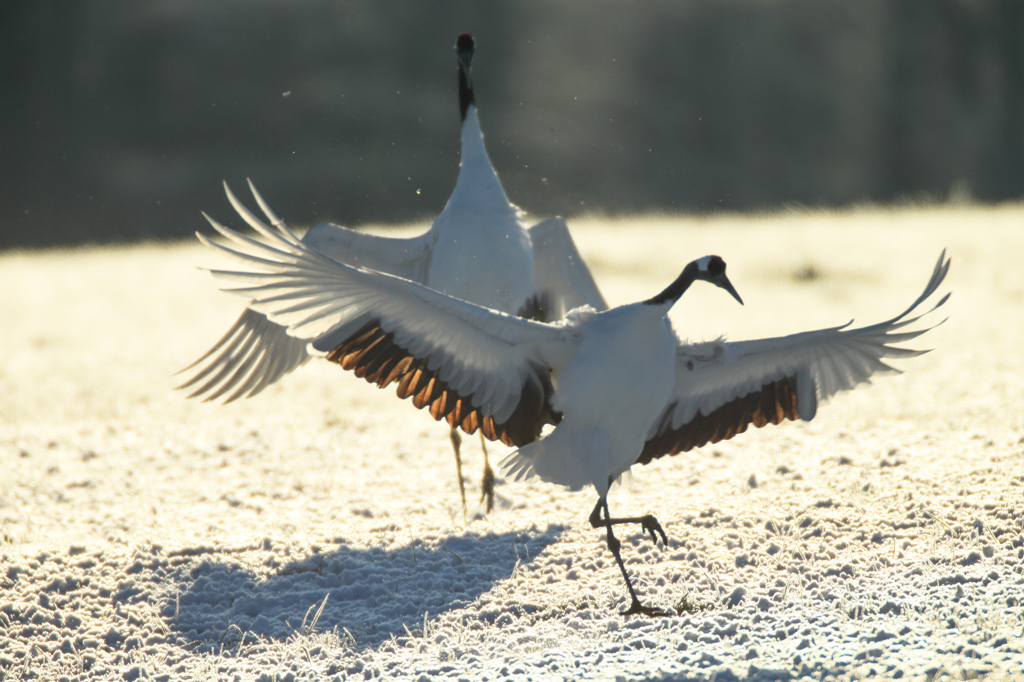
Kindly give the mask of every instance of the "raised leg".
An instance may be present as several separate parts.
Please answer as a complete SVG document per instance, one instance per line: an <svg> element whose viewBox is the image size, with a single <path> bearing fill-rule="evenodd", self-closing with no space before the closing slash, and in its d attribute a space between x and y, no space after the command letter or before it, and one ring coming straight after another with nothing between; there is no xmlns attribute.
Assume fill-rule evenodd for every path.
<svg viewBox="0 0 1024 682"><path fill-rule="evenodd" d="M457 474L463 510L464 516L467 512L467 508L464 484L462 472L462 466L460 450L462 440L460 434L453 427L450 431L450 440L453 447L457 470Z"/></svg>
<svg viewBox="0 0 1024 682"><path fill-rule="evenodd" d="M651 616L664 616L668 614L656 608L643 606L639 600L621 557L621 543L613 534L613 526L626 523L636 523L640 524L645 533L650 533L653 541L657 544L657 533L661 536L663 543L667 543L667 539L663 530L657 520L651 514L643 517L613 519L610 515L606 497L602 495L589 518L591 524L593 528L605 527L607 535L607 546L613 555L625 581L631 600L631 607L622 613L625 615L640 614Z"/></svg>
<svg viewBox="0 0 1024 682"><path fill-rule="evenodd" d="M492 511L494 502L494 487L495 479L494 472L489 463L488 454L486 443L482 429L480 435L481 442L484 458L484 469L482 481L482 488L480 501L482 502L486 499L486 511L488 514Z"/></svg>
<svg viewBox="0 0 1024 682"><path fill-rule="evenodd" d="M635 523L640 525L645 534L650 534L652 540L657 546L659 535L663 544L667 546L667 536L657 519L652 515L648 514L641 517L615 518L609 518L606 498L600 498L589 519L592 527L600 527ZM605 517L600 516L603 509L605 513Z"/></svg>

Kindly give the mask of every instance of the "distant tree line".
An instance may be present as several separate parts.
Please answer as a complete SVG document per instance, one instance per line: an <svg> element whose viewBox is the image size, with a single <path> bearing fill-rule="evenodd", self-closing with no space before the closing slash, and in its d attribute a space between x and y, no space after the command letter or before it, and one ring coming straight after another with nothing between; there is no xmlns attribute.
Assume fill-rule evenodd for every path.
<svg viewBox="0 0 1024 682"><path fill-rule="evenodd" d="M478 36L474 80L489 151L512 200L534 214L756 211L796 204L817 206L959 197L994 203L1024 196L1024 1L1011 0L657 0L642 3L414 2L242 0L156 2L9 0L0 6L0 247L184 238L203 226L201 209L228 220L231 214L219 184L225 178L240 192L250 176L280 215L298 226L329 220L351 226L432 218L444 205L457 171L459 142L453 38L463 30Z"/></svg>

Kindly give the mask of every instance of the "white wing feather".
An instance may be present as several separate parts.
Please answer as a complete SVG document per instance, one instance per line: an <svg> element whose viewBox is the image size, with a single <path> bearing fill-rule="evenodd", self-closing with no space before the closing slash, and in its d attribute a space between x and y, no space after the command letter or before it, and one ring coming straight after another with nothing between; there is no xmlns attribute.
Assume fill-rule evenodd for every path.
<svg viewBox="0 0 1024 682"><path fill-rule="evenodd" d="M198 367L195 374L177 388L184 389L195 387L189 398L202 396L206 402L216 400L226 395L224 402L228 403L243 397L252 397L287 374L312 359L306 349L307 341L289 336L285 328L268 320L264 314L247 308L227 332L211 349L181 372L186 372Z"/></svg>
<svg viewBox="0 0 1024 682"><path fill-rule="evenodd" d="M197 367L195 374L178 389L194 388L189 398L202 396L205 401L213 401L225 396L224 403L258 394L268 386L309 361L312 357L307 351L307 340L290 336L282 326L268 320L264 314L247 308L222 338L200 358L180 372L186 372ZM413 239L380 237L325 223L309 229L301 240L303 244L340 262L367 267L415 281L423 281L434 236L430 231ZM234 209L253 228L267 226L237 199L225 182L225 192ZM279 227L284 224L273 212L249 179L249 186L259 206L271 224Z"/></svg>
<svg viewBox="0 0 1024 682"><path fill-rule="evenodd" d="M912 317L907 317L934 293L945 277L949 267L944 250L924 291L912 305L900 315L881 323L856 329L847 329L848 325L773 338L735 342L716 341L702 344L681 344L677 352L675 389L664 413L653 424L648 434L648 441L669 430L681 429L699 414L706 416L730 402L786 377L796 377L797 412L802 420L811 420L815 415L819 404L835 394L869 382L872 376L899 371L883 362L883 358L908 358L927 352L907 349L893 345L914 339L945 320L926 328L913 331L898 332L944 304L949 297L948 293L925 313Z"/></svg>
<svg viewBox="0 0 1024 682"><path fill-rule="evenodd" d="M597 311L607 310L608 306L589 270L578 251L564 219L556 216L542 221L529 229L534 253L533 292L545 305L545 317L550 320L561 319L571 310L587 304Z"/></svg>
<svg viewBox="0 0 1024 682"><path fill-rule="evenodd" d="M224 289L251 299L249 306L285 328L290 336L310 341L310 352L325 353L370 321L378 323L384 332L393 334L393 342L417 358L428 358L428 368L439 372L441 379L460 394L469 396L499 422L514 409L521 389L533 367L565 356L564 346L575 337L565 327L529 321L455 299L408 280L368 269L345 265L304 244L281 222L273 229L257 221L253 226L267 241L260 241L235 232L206 216L214 228L238 247L213 242L198 233L201 242L230 255L246 266L240 270L211 269L213 275L246 285Z"/></svg>
<svg viewBox="0 0 1024 682"><path fill-rule="evenodd" d="M429 253L436 236L429 231L415 238L395 238L378 236L345 228L328 223L321 223L308 230L301 240L305 245L328 256L337 261L351 265L365 267L421 283L424 279ZM253 229L261 232L268 227L234 196L228 185L224 183L225 192L231 204L239 214ZM251 180L247 182L255 199L271 224L280 230L287 229L284 223L271 209L256 189Z"/></svg>

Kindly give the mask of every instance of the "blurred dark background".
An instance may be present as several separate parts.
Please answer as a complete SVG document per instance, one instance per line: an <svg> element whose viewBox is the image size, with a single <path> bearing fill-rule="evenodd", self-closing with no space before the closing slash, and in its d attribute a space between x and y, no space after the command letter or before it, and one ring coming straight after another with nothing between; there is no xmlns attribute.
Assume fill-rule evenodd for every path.
<svg viewBox="0 0 1024 682"><path fill-rule="evenodd" d="M226 220L234 215L222 194L222 178L242 193L250 176L276 211L292 224L394 222L433 218L443 207L457 174L459 136L454 39L462 31L474 32L478 46L473 74L488 150L512 200L537 216L591 213L750 211L798 205L837 206L863 202L971 200L994 203L1024 197L1024 2L1017 0L657 0L637 3L519 1L413 2L253 0L5 0L0 6L0 247L184 238L205 227L200 210Z"/></svg>

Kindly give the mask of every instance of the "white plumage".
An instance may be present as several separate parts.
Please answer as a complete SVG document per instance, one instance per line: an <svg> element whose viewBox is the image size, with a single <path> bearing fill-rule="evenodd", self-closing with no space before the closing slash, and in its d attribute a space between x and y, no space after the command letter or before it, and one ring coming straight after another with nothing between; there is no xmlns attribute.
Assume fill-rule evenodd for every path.
<svg viewBox="0 0 1024 682"><path fill-rule="evenodd" d="M922 317L909 315L937 290L950 265L943 252L923 293L905 312L885 322L864 328L837 327L776 338L736 342L680 343L667 317L670 308L692 282L702 278L738 296L726 276L722 259L706 257L690 263L673 284L652 299L600 312L585 307L552 324L526 320L454 298L414 282L368 269L347 266L305 245L271 214L278 229L250 220L268 242L244 237L212 220L211 224L237 247L200 240L241 260L241 270L212 270L216 276L246 284L229 290L249 298L251 306L331 360L382 387L397 381L399 396L470 433L478 429L519 448L502 463L516 477L532 476L574 488L593 485L600 496L590 523L607 529L608 544L625 578L632 601L629 612L654 613L639 602L623 564L612 525L637 522L656 540L665 535L654 517L612 519L607 508L608 485L633 465L733 436L753 425L813 418L820 403L837 392L854 388L876 374L893 371L882 359L912 357L922 352L891 345L913 339L931 328L901 331ZM549 434L540 436L547 424L557 425Z"/></svg>
<svg viewBox="0 0 1024 682"><path fill-rule="evenodd" d="M608 307L578 252L562 217L549 218L527 229L521 211L510 203L487 154L474 100L470 69L475 47L472 37L463 33L457 40L460 109L462 117L460 170L452 196L427 232L411 239L379 237L324 223L311 228L301 240L306 246L341 262L363 266L425 284L432 289L500 311L551 320L582 304L601 309ZM304 342L288 335L283 327L249 307L214 346L184 371L196 370L180 388L192 388L190 396L227 402L256 394L311 359ZM493 478L485 451L484 493L489 511L493 501ZM259 220L237 200L225 183L227 196L240 215L252 226ZM460 489L465 507L458 433L452 430ZM270 222L278 222L250 182L250 188Z"/></svg>
<svg viewBox="0 0 1024 682"><path fill-rule="evenodd" d="M548 437L522 446L501 464L517 480L533 476L577 490L591 484L602 497L607 493L611 479L628 470L638 457L653 414L658 414L666 403L673 388L673 376L664 369L671 364L678 343L661 306L636 303L612 309L604 314L575 319L574 326L581 332L571 358L556 374L557 391L551 398L552 409L563 416L558 426Z"/></svg>

